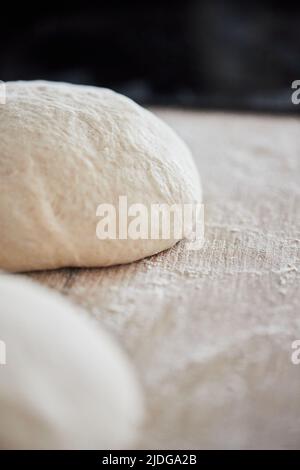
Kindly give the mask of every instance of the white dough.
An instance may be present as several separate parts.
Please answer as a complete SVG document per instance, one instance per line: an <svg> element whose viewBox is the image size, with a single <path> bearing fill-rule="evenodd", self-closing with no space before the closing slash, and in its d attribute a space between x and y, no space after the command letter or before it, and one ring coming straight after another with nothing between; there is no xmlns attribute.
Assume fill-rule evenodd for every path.
<svg viewBox="0 0 300 470"><path fill-rule="evenodd" d="M127 196L128 204L141 203L148 207L152 204L181 204L201 201L201 189L198 174L189 150L179 137L159 119L127 98L107 89L50 82L33 81L29 82L10 82L6 84L7 95L6 104L0 106L0 185L1 189L0 210L0 268L11 271L20 271L46 269L68 266L102 266L130 262L153 254L170 247L177 241L173 238L157 240L99 240L96 236L96 227L99 219L96 215L97 206L106 202L118 207L119 196Z"/></svg>
<svg viewBox="0 0 300 470"><path fill-rule="evenodd" d="M6 365L0 365L0 449L109 449L122 448L132 444L142 415L142 399L133 371L124 354L105 331L100 329L95 322L59 295L24 278L10 275L0 275L0 336L1 344L6 346Z"/></svg>

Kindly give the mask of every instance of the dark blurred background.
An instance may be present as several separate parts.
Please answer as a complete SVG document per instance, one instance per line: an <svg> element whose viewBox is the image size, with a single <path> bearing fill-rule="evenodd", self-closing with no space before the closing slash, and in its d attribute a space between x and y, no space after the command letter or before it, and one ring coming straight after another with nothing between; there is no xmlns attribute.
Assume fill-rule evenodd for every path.
<svg viewBox="0 0 300 470"><path fill-rule="evenodd" d="M158 1L94 1L70 2L56 1L35 3L29 0L25 2L1 5L0 54L0 79L4 81L22 79L45 79L110 87L131 97L142 104L154 104L176 106L287 112L299 112L300 108L291 103L291 82L300 78L300 2L242 1L192 0Z"/></svg>

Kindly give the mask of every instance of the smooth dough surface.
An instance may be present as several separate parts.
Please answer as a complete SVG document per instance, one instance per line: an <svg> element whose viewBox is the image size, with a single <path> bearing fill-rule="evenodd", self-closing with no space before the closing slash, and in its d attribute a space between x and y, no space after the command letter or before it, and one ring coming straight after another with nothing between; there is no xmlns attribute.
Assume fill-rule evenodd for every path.
<svg viewBox="0 0 300 470"><path fill-rule="evenodd" d="M0 449L109 449L122 448L132 445L143 414L141 393L133 371L125 355L106 332L101 329L93 320L58 294L19 276L7 275L0 275L0 333L1 345L5 344L6 352L6 365L1 364L0 377Z"/></svg>
<svg viewBox="0 0 300 470"><path fill-rule="evenodd" d="M148 207L152 204L181 204L201 201L201 189L198 174L189 150L180 138L162 121L127 98L108 89L59 83L34 81L30 82L7 82L6 104L0 106L0 185L1 189L0 210L0 240L1 244L0 268L12 271L38 270L70 266L102 266L130 262L156 253L172 246L177 241L172 238L165 240L99 240L96 236L96 228L99 218L95 215L98 204L108 203L118 207L119 196L127 196L128 204L141 203Z"/></svg>

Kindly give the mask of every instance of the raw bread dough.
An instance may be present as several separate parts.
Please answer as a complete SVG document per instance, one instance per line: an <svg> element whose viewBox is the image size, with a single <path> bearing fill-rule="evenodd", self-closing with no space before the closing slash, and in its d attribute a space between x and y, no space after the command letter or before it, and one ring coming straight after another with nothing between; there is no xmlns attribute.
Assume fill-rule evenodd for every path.
<svg viewBox="0 0 300 470"><path fill-rule="evenodd" d="M34 81L30 82L10 82L6 84L7 97L6 104L0 107L0 185L1 189L0 212L1 227L0 232L0 268L12 271L20 271L46 269L68 266L102 266L130 262L166 249L176 242L173 237L166 240L99 240L96 236L96 228L100 218L96 216L97 206L105 202L118 207L119 196L127 196L128 204L141 203L148 207L154 203L177 204L199 202L201 198L201 189L197 171L188 148L174 132L159 119L127 98L110 90L93 87Z"/></svg>
<svg viewBox="0 0 300 470"><path fill-rule="evenodd" d="M6 344L6 365L0 365L0 449L101 449L122 448L132 444L142 415L142 397L133 372L124 354L105 331L101 330L96 323L58 294L21 277L1 274L0 279L0 340Z"/></svg>

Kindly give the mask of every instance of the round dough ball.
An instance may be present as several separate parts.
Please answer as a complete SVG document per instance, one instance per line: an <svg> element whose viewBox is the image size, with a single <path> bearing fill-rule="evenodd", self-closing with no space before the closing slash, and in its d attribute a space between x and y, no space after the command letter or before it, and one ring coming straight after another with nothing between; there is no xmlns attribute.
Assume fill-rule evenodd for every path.
<svg viewBox="0 0 300 470"><path fill-rule="evenodd" d="M11 271L48 269L68 266L93 267L131 262L156 253L172 246L178 240L171 236L166 239L119 239L118 232L116 239L99 240L96 235L97 224L101 220L96 214L99 204L114 204L118 218L119 196L126 196L128 204L143 204L149 209L152 204L181 204L201 202L201 189L198 174L189 150L179 137L162 121L127 98L108 89L49 82L34 81L30 82L7 82L6 87L6 104L0 107L0 185L1 189L0 210L0 268Z"/></svg>
<svg viewBox="0 0 300 470"><path fill-rule="evenodd" d="M1 365L0 376L0 449L102 449L121 448L132 444L142 416L142 397L132 369L124 354L106 332L100 329L95 321L65 300L62 296L28 280L10 275L0 275L0 335L1 345L5 344L6 352L6 365Z"/></svg>

